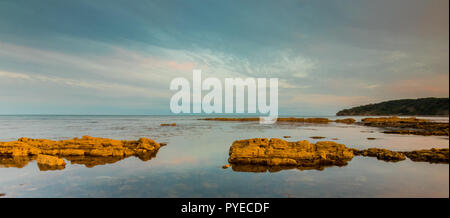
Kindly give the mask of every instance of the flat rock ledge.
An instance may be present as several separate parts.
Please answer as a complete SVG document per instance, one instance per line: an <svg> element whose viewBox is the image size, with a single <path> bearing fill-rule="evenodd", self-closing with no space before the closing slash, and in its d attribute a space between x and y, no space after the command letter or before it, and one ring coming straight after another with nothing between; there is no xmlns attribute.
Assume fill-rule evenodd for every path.
<svg viewBox="0 0 450 218"><path fill-rule="evenodd" d="M297 118L291 117L289 118L277 118L277 122L290 122L309 123L328 123L333 121L326 118ZM217 121L228 121L245 122L256 121L260 121L260 118L258 117L249 117L245 118L201 118L197 120Z"/></svg>
<svg viewBox="0 0 450 218"><path fill-rule="evenodd" d="M300 170L322 170L326 167L335 166L345 166L355 156L362 156L375 157L380 160L394 162L405 160L407 156L413 161L424 161L432 163L448 163L448 149L435 149L406 152L400 152L377 148L372 148L361 150L346 147L345 145L330 141L320 141L315 144L305 140L294 142L290 142L276 138L269 139L265 138L252 138L254 139L239 140L234 142L230 148L228 161L231 165L234 171L249 172L275 172L286 169L292 169L296 168Z"/></svg>
<svg viewBox="0 0 450 218"><path fill-rule="evenodd" d="M56 141L45 139L20 138L16 141L4 142L0 142L0 165L7 167L23 167L30 161L35 160L41 170L56 170L65 168L65 163L64 158L76 164L83 164L88 167L92 167L97 165L115 162L130 156L135 156L144 161L149 160L155 156L161 145L153 140L146 138L141 138L137 140L117 140L105 138L99 138L87 136L80 138L76 138L65 140Z"/></svg>
<svg viewBox="0 0 450 218"><path fill-rule="evenodd" d="M353 151L344 145L333 142L323 141L312 144L305 140L296 142L288 142L284 140L275 138L270 139L264 138L256 138L252 139L235 141L230 148L228 162L233 165L250 165L275 166L308 167L334 166L343 166L354 157Z"/></svg>
<svg viewBox="0 0 450 218"><path fill-rule="evenodd" d="M438 149L432 148L434 149L416 150L418 151L407 152L403 152L408 158L414 161L422 162L437 163L449 163L449 149Z"/></svg>
<svg viewBox="0 0 450 218"><path fill-rule="evenodd" d="M53 170L57 170L64 169L66 164L64 160L64 159L58 157L47 155L38 154L36 159L38 166L41 171Z"/></svg>
<svg viewBox="0 0 450 218"><path fill-rule="evenodd" d="M356 122L356 120L352 118L341 119L331 120L327 118L299 118L291 117L285 118L287 117L280 117L282 118L277 118L277 122L288 122L309 123L320 123L324 124L332 122L350 124L352 124ZM225 118L221 117L223 118L201 118L197 120L218 121L230 121L243 122L260 121L259 117L236 118Z"/></svg>
<svg viewBox="0 0 450 218"><path fill-rule="evenodd" d="M404 134L421 135L428 136L432 135L443 136L449 136L449 123L435 122L430 121L425 119L420 119L413 117L402 118L394 116L389 117L369 118L362 119L362 124L366 126L376 127L389 128L390 129L383 132L389 134Z"/></svg>
<svg viewBox="0 0 450 218"><path fill-rule="evenodd" d="M352 149L354 154L358 156L376 157L377 159L386 161L393 162L401 161L406 159L405 155L401 152L399 152L391 151L387 149L374 148L370 148L365 150Z"/></svg>

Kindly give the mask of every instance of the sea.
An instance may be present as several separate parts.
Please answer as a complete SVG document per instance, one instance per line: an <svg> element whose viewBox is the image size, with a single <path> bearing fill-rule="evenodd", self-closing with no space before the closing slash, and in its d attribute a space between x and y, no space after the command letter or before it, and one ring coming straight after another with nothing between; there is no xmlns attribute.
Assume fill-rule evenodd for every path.
<svg viewBox="0 0 450 218"><path fill-rule="evenodd" d="M21 137L42 138L56 140L69 139L86 135L116 139L136 140L141 137L146 137L167 145L162 147L153 159L143 161L136 157L130 157L120 160L92 166L67 161L66 169L60 170L41 171L34 160L20 166L0 163L0 193L6 197L151 197L247 197L251 198L270 197L283 198L350 197L449 197L449 165L414 162L408 159L398 162L386 162L370 157L355 157L345 166L338 166L307 170L289 169L273 172L251 172L235 171L231 168L221 169L227 162L230 147L235 140L255 138L282 138L289 135L288 141L308 140L313 142L326 140L344 144L348 147L362 149L374 147L400 151L449 147L449 136L388 135L381 132L385 129L352 124L332 123L327 124L305 123L278 123L271 125L263 125L256 122L231 122L198 120L203 116L164 116L32 115L0 115L0 141L14 141ZM448 122L448 117L423 117L434 121ZM163 123L176 123L176 126L159 126ZM326 138L313 140L311 136L321 136ZM352 117L359 121L363 117ZM338 117L328 116L330 120Z"/></svg>

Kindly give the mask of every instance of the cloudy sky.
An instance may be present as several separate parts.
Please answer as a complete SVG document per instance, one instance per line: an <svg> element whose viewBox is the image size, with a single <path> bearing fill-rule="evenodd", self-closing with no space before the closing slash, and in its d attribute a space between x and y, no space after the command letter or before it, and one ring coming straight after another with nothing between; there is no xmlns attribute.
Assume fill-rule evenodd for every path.
<svg viewBox="0 0 450 218"><path fill-rule="evenodd" d="M204 77L276 77L280 79L279 100L281 114L314 115L331 115L340 109L384 100L425 97L449 97L449 0L438 0L270 1L253 0L239 1L172 1L81 0L73 1L47 0L36 1L2 0L0 4L0 114L170 114L169 101L174 92L169 90L170 81L176 77L192 78L192 69L202 69Z"/></svg>

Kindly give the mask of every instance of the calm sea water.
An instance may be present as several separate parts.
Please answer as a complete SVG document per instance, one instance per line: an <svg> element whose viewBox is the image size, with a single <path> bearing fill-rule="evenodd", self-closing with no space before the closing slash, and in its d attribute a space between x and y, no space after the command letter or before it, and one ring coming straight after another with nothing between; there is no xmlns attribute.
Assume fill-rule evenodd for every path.
<svg viewBox="0 0 450 218"><path fill-rule="evenodd" d="M65 170L55 171L40 171L34 160L22 168L0 168L0 193L5 193L7 197L449 197L449 165L414 162L407 160L395 163L384 162L371 157L355 157L347 166L326 168L322 171L314 170L285 170L274 173L235 172L231 168L225 169L220 168L227 162L229 148L234 140L261 137L275 137L292 136L289 141L303 140L318 141L308 138L312 136L323 136L349 147L360 148L376 147L399 151L404 151L429 148L449 148L449 137L435 136L392 135L381 133L382 129L362 126L331 123L327 124L307 124L281 123L274 125L260 125L256 122L230 122L202 121L194 116L0 116L0 141L13 141L20 137L41 138L60 140L86 135L119 139L136 139L140 137L148 137L168 144L160 149L155 158L145 162L133 157L110 164L100 165L90 168L81 165L68 163ZM160 123L177 123L176 127L161 127ZM448 117L431 119L448 122ZM372 136L377 140L367 140Z"/></svg>

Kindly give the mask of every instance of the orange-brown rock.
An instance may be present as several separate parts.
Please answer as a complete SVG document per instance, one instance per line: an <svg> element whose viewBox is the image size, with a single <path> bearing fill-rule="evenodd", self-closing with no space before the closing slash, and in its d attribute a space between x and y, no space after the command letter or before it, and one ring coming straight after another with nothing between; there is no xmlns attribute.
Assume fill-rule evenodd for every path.
<svg viewBox="0 0 450 218"><path fill-rule="evenodd" d="M432 136L430 135L443 136L448 135L448 131L444 130L385 130L387 131L383 131L383 133L388 134L394 134L411 135L415 135Z"/></svg>
<svg viewBox="0 0 450 218"><path fill-rule="evenodd" d="M103 138L99 138L87 136L83 136L82 138L78 138L56 141L44 139L39 139L21 138L16 141L6 142L0 142L0 165L4 165L8 166L14 164L18 166L22 166L26 165L25 159L30 160L39 158L38 164L47 166L52 164L44 164L46 159L51 160L57 160L47 157L48 156L59 158L63 157L72 162L93 166L123 159L130 156L136 156L143 160L148 160L155 156L161 145L153 140L146 138L141 138L135 141L129 140L118 140Z"/></svg>
<svg viewBox="0 0 450 218"><path fill-rule="evenodd" d="M291 117L289 118L277 118L277 122L291 122L310 123L327 123L332 121L327 118L297 118ZM220 121L238 121L242 122L255 121L260 121L260 118L256 117L252 117L248 118L203 118L198 120Z"/></svg>
<svg viewBox="0 0 450 218"><path fill-rule="evenodd" d="M414 161L424 162L437 163L449 163L449 150L448 148L444 149L439 149L434 148L430 149L420 150L409 152L404 152L405 155L409 158Z"/></svg>
<svg viewBox="0 0 450 218"><path fill-rule="evenodd" d="M240 167L234 165L258 165L275 167L276 166L307 167L315 168L318 166L334 165L341 166L346 165L353 157L353 151L345 146L345 145L327 141L312 144L307 141L290 142L280 139L274 138L270 139L264 138L256 138L252 139L235 141L230 148L228 161L232 164L234 170Z"/></svg>
<svg viewBox="0 0 450 218"><path fill-rule="evenodd" d="M352 118L348 118L344 119L336 119L335 122L338 123L352 124L356 122L356 120Z"/></svg>
<svg viewBox="0 0 450 218"><path fill-rule="evenodd" d="M319 136L312 136L309 138L316 139L323 139L327 137Z"/></svg>
<svg viewBox="0 0 450 218"><path fill-rule="evenodd" d="M45 170L51 170L64 169L66 164L64 160L61 158L53 156L38 154L36 160L39 168L44 171Z"/></svg>
<svg viewBox="0 0 450 218"><path fill-rule="evenodd" d="M142 154L156 150L160 148L160 145L156 142L147 138L141 138L137 141L119 140L92 137L88 136L84 136L81 138L77 138L66 140L56 141L45 139L39 139L21 138L16 141L8 142L0 142L0 155L21 156L26 156L42 154L56 156L129 156Z"/></svg>
<svg viewBox="0 0 450 218"><path fill-rule="evenodd" d="M176 126L176 123L165 124L163 123L164 124L160 124L160 126Z"/></svg>
<svg viewBox="0 0 450 218"><path fill-rule="evenodd" d="M406 159L405 155L401 152L389 151L391 150L384 149L374 148L370 148L365 150L352 149L354 154L354 155L358 156L360 155L362 156L377 157L377 159L387 161L395 162L399 161L404 160Z"/></svg>
<svg viewBox="0 0 450 218"><path fill-rule="evenodd" d="M234 142L230 148L228 161L231 165L233 171L244 172L276 172L289 169L308 170L314 169L317 170L322 170L326 167L346 165L348 161L352 160L353 156L362 156L375 157L380 160L395 162L405 160L407 156L413 161L424 161L432 163L448 163L449 149L439 149L423 150L408 152L398 152L385 149L373 148L362 150L348 148L344 145L333 142L325 141L319 142L312 144L305 140L296 142L288 142L284 140L275 138L270 139L264 138L253 138L255 139L239 140Z"/></svg>
<svg viewBox="0 0 450 218"><path fill-rule="evenodd" d="M387 117L369 118L365 118L361 120L363 121L361 122L369 124L368 123L374 124L376 123L383 124L383 125L390 124L395 125L401 123L425 123L429 122L428 120L424 119L420 119L413 117L402 118L395 116L390 116L392 117Z"/></svg>
<svg viewBox="0 0 450 218"><path fill-rule="evenodd" d="M222 168L225 169L229 168L230 166L230 164L225 164L227 165L223 165Z"/></svg>
<svg viewBox="0 0 450 218"><path fill-rule="evenodd" d="M367 126L391 128L390 130L384 131L384 133L397 134L403 134L426 135L449 135L449 123L432 122L424 119L418 119L414 117L405 118L401 118L394 116L391 117L367 118L362 119L362 124Z"/></svg>

